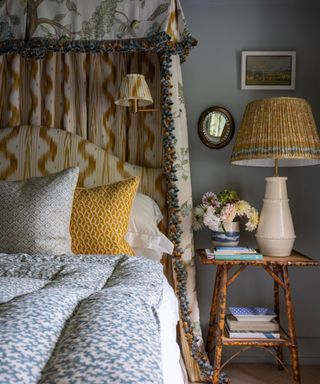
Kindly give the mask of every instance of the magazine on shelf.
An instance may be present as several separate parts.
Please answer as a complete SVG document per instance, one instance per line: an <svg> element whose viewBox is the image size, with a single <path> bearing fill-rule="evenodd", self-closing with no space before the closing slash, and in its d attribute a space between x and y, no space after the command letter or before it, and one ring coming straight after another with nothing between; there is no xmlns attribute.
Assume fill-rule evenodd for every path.
<svg viewBox="0 0 320 384"><path fill-rule="evenodd" d="M216 253L214 250L206 249L206 255L208 259L223 260L261 260L263 259L263 255L259 253L252 253L254 252L246 253L232 253L232 251L231 250L228 254L226 253Z"/></svg>
<svg viewBox="0 0 320 384"><path fill-rule="evenodd" d="M252 339L250 338L259 339L279 339L280 337L280 332L263 332L246 330L232 331L230 329L227 323L226 324L226 329L227 333L230 338L241 338Z"/></svg>
<svg viewBox="0 0 320 384"><path fill-rule="evenodd" d="M245 246L230 246L232 247L224 246L217 246L213 248L213 252L216 254L256 254L258 253L254 248Z"/></svg>
<svg viewBox="0 0 320 384"><path fill-rule="evenodd" d="M228 326L231 331L247 331L270 332L278 332L279 330L279 325L277 321L275 319L263 321L253 321L255 320L247 321L241 321L237 320L237 318L230 314L226 316L226 322Z"/></svg>
<svg viewBox="0 0 320 384"><path fill-rule="evenodd" d="M269 307L256 307L232 306L228 308L228 312L234 316L238 321L270 321L275 318L277 316L275 312Z"/></svg>

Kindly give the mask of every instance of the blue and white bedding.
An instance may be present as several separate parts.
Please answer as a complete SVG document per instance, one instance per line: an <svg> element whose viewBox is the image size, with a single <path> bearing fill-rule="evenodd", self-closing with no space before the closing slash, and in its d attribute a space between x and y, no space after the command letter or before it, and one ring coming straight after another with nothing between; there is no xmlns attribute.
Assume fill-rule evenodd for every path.
<svg viewBox="0 0 320 384"><path fill-rule="evenodd" d="M159 321L156 311L162 299L163 276L161 264L139 257L89 255L81 256L54 256L10 255L0 254L0 384L63 383L118 383L162 383L161 353Z"/></svg>

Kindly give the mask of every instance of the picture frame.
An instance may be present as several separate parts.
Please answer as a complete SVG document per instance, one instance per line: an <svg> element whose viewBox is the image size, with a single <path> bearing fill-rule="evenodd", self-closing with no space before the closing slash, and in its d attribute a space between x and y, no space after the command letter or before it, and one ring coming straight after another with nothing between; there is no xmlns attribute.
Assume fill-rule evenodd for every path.
<svg viewBox="0 0 320 384"><path fill-rule="evenodd" d="M295 90L296 59L296 51L242 51L241 62L241 90Z"/></svg>

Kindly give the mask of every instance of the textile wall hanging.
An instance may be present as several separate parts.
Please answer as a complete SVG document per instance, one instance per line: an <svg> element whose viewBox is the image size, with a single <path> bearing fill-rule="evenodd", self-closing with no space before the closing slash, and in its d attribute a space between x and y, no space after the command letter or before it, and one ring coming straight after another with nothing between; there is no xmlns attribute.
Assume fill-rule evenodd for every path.
<svg viewBox="0 0 320 384"><path fill-rule="evenodd" d="M123 160L134 164L157 167L162 166L162 150L161 113L153 113L132 115L127 108L120 108L114 104L121 81L125 74L135 72L144 73L148 82L156 105L160 106L160 67L158 55L154 52L138 53L79 53L69 52L67 53L48 53L42 60L31 60L16 54L9 54L0 56L0 107L3 112L0 117L1 127L11 127L19 125L39 125L63 129L79 135L104 149L109 150ZM137 143L144 143L140 147Z"/></svg>
<svg viewBox="0 0 320 384"><path fill-rule="evenodd" d="M42 125L63 129L78 134L130 163L155 167L163 166L167 182L168 226L167 235L176 244L172 262L173 279L180 306L180 336L183 353L190 381L201 381L212 377L213 370L203 348L196 291L192 225L192 202L186 117L180 62L184 60L189 50L196 43L187 30L179 0L132 1L108 0L72 1L66 0L41 0L20 2L7 0L0 2L0 12L2 23L0 34L0 123L1 128L23 124ZM113 102L116 97L122 76L131 72L138 72L144 74L149 84L156 107L161 107L161 113L131 115L127 110L115 106ZM9 138L3 137L0 147L0 158L7 155L7 142ZM226 380L222 375L221 382Z"/></svg>

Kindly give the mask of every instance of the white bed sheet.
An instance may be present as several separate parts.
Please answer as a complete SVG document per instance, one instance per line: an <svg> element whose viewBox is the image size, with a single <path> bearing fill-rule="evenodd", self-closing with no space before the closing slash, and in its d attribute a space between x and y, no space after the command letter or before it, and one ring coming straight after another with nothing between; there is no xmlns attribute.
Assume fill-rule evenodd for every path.
<svg viewBox="0 0 320 384"><path fill-rule="evenodd" d="M162 301L157 311L159 317L160 323L161 349L162 358L163 378L164 384L184 384L185 380L184 379L182 368L180 364L180 349L176 340L176 328L179 317L178 301L171 286L169 284L166 278L164 276L163 291L163 296Z"/></svg>

